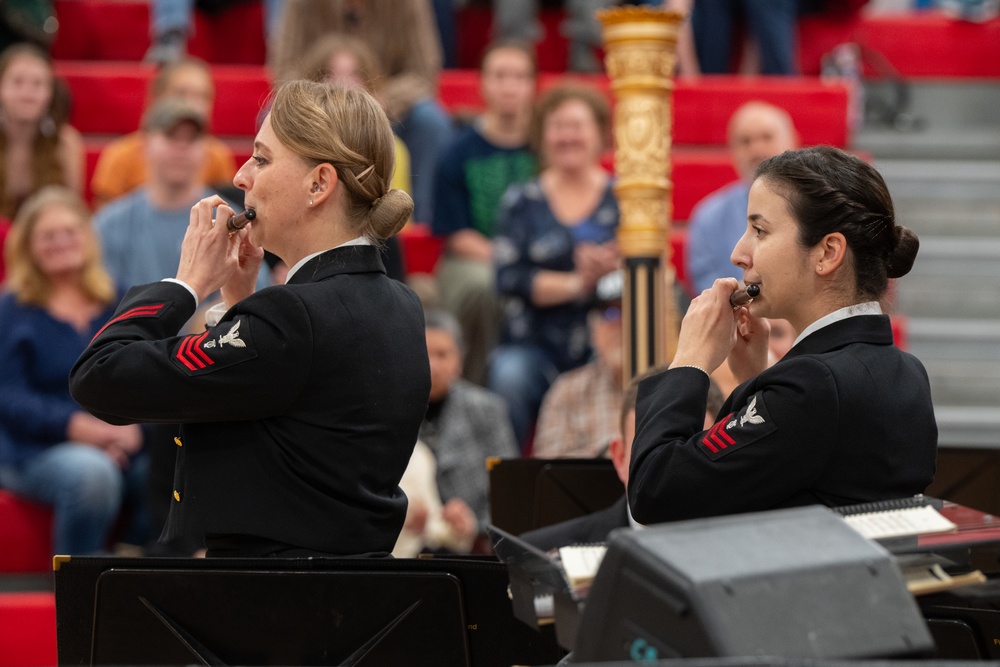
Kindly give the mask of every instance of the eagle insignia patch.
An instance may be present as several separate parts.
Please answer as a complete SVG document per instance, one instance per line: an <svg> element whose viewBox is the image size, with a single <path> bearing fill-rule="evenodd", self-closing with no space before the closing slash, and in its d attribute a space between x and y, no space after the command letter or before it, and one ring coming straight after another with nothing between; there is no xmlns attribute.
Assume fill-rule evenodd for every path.
<svg viewBox="0 0 1000 667"><path fill-rule="evenodd" d="M770 418L764 400L762 392L756 392L739 412L728 414L709 429L702 437L698 444L699 449L711 459L716 460L754 442L775 431L777 427Z"/></svg>
<svg viewBox="0 0 1000 667"><path fill-rule="evenodd" d="M227 322L202 333L182 337L173 353L174 360L191 375L210 372L258 357L253 346L248 324L244 325L244 318L239 318L233 323Z"/></svg>

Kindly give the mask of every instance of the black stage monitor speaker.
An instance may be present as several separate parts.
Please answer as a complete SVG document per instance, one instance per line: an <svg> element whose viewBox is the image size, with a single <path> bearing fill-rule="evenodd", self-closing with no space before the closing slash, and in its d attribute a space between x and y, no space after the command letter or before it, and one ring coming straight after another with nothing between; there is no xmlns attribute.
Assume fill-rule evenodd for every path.
<svg viewBox="0 0 1000 667"><path fill-rule="evenodd" d="M575 662L628 659L649 661L664 658L729 656L774 656L786 658L880 658L923 655L934 649L930 634L894 560L883 548L863 538L830 509L817 506L666 524L644 530L619 529L612 534L608 549L586 601L578 629Z"/></svg>

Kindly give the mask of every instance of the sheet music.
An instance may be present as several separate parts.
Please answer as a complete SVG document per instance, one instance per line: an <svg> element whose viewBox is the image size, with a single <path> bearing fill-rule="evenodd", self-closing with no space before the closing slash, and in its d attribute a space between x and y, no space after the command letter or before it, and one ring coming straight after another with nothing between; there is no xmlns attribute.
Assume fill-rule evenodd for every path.
<svg viewBox="0 0 1000 667"><path fill-rule="evenodd" d="M562 567L571 586L576 587L589 584L593 579L607 550L606 545L578 545L562 547L558 550Z"/></svg>
<svg viewBox="0 0 1000 667"><path fill-rule="evenodd" d="M871 539L884 539L914 535L955 531L958 527L930 505L848 515L843 518L846 522L865 537Z"/></svg>

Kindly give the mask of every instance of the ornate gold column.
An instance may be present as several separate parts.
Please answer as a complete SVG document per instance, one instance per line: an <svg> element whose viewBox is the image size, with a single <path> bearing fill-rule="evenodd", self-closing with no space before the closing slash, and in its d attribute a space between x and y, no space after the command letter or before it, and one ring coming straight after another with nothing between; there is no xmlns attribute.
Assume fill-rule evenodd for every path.
<svg viewBox="0 0 1000 667"><path fill-rule="evenodd" d="M622 217L617 237L626 263L623 301L624 381L664 361L674 352L676 341L676 319L670 249L667 240L672 219L670 167L672 128L671 110L677 37L684 17L683 13L639 7L625 7L597 12L597 17L602 24L606 67L615 101L614 119L616 192Z"/></svg>

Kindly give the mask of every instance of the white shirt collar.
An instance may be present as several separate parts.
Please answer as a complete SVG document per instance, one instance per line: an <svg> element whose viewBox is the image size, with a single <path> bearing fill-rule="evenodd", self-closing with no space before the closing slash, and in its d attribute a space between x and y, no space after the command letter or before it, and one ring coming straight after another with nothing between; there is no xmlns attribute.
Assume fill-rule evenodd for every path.
<svg viewBox="0 0 1000 667"><path fill-rule="evenodd" d="M326 249L318 252L308 255L297 262L288 272L286 279L286 285L295 273L305 264L310 260L327 251ZM353 239L337 246L335 248L350 246L370 246L371 242L367 238L362 236Z"/></svg>
<svg viewBox="0 0 1000 667"><path fill-rule="evenodd" d="M794 341L793 347L809 335L820 329L836 322L842 320L852 317L864 315L879 315L883 313L880 304L875 301L870 301L845 307L828 314L815 321L804 329Z"/></svg>

